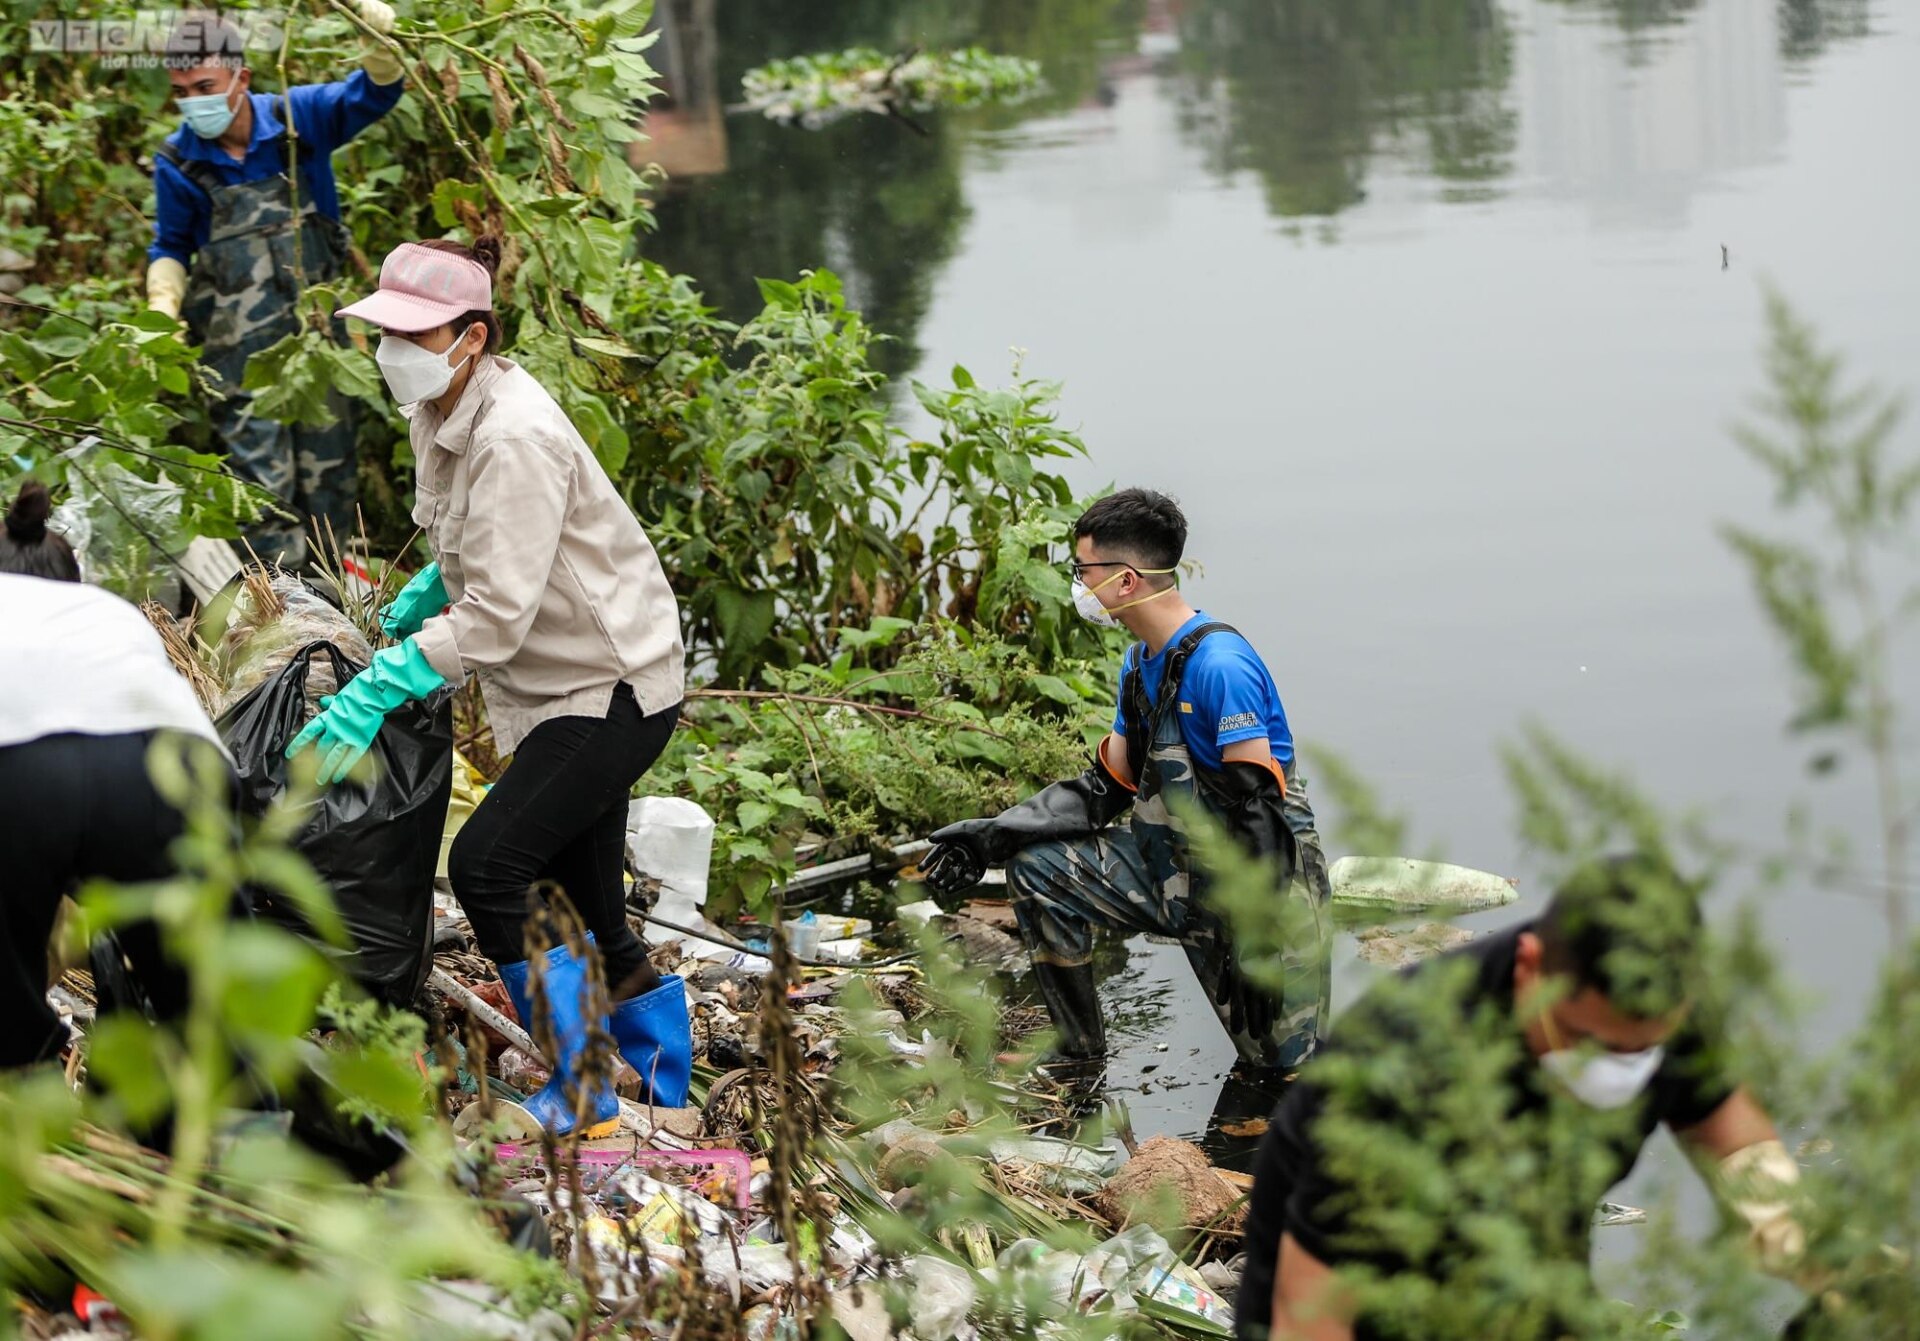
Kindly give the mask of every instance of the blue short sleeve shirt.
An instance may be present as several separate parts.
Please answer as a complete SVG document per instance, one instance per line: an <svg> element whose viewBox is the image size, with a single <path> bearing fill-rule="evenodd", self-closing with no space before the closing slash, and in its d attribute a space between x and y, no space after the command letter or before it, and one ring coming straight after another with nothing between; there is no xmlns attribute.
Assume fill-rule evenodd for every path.
<svg viewBox="0 0 1920 1341"><path fill-rule="evenodd" d="M1268 668L1244 637L1234 632L1216 632L1201 641L1187 664L1175 710L1195 764L1214 771L1222 770L1224 747L1238 742L1266 738L1272 758L1290 768L1294 758L1294 742L1277 687ZM1197 627L1214 620L1204 612L1197 612L1168 642L1158 655L1146 658L1142 668L1148 698L1157 698L1169 649ZM1124 733L1124 714L1117 706L1113 730ZM1140 649L1129 649L1123 670L1131 667Z"/></svg>
<svg viewBox="0 0 1920 1341"><path fill-rule="evenodd" d="M363 70L355 70L345 81L293 87L286 98L299 139L313 151L300 169L299 197L330 218L340 218L340 203L330 155L392 109L403 94L404 80L383 86L372 81ZM155 211L154 242L148 249L149 262L168 256L187 265L209 238L210 201L179 167L156 155L154 167ZM278 94L252 93L253 127L246 156L236 161L215 142L201 138L183 125L167 139L185 160L212 163L229 185L279 176L285 159L272 142L284 130Z"/></svg>

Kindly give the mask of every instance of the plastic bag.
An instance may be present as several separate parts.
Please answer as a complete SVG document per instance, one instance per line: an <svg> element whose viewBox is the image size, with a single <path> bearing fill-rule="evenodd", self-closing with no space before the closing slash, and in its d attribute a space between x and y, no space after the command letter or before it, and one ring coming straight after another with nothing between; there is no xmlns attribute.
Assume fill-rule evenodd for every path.
<svg viewBox="0 0 1920 1341"><path fill-rule="evenodd" d="M182 552L187 544L182 521L182 487L169 479L147 480L110 460L92 460L83 468L71 458L66 473L68 496L53 512L49 525L74 548L86 580L137 602L149 598L169 606L178 604L179 582L170 556ZM73 459L90 443L65 454Z"/></svg>
<svg viewBox="0 0 1920 1341"><path fill-rule="evenodd" d="M371 782L344 781L324 790L294 845L329 885L355 948L342 959L342 969L373 995L399 1007L412 1004L431 963L433 878L450 791L453 750L450 689L389 713L368 755L378 771ZM216 724L239 768L241 809L258 816L285 786L290 764L283 751L306 719L306 689L310 666L321 660L343 684L363 668L324 640L298 650L280 671L225 711ZM308 929L299 913L262 896L257 910L300 933Z"/></svg>
<svg viewBox="0 0 1920 1341"><path fill-rule="evenodd" d="M662 909L671 898L683 914L706 902L715 823L698 803L681 797L647 796L631 800L626 823L627 849L634 871L662 882Z"/></svg>
<svg viewBox="0 0 1920 1341"><path fill-rule="evenodd" d="M928 1254L911 1258L906 1265L910 1286L908 1309L914 1334L925 1339L946 1338L954 1335L975 1303L976 1289L971 1274L960 1266Z"/></svg>
<svg viewBox="0 0 1920 1341"><path fill-rule="evenodd" d="M1218 1327L1232 1329L1232 1307L1191 1267L1180 1262L1165 1240L1146 1225L1135 1225L1082 1256L1067 1250L1051 1249L1034 1239L1021 1239L1000 1253L996 1266L1005 1277L1032 1280L1055 1305L1083 1312L1102 1306L1121 1313L1136 1311L1144 1301L1192 1315Z"/></svg>

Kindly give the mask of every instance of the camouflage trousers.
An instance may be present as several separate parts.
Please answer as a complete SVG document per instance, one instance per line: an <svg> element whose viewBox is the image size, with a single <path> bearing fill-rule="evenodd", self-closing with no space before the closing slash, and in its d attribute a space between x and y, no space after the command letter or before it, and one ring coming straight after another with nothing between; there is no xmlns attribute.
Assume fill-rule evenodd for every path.
<svg viewBox="0 0 1920 1341"><path fill-rule="evenodd" d="M283 177L228 185L205 182L211 203L210 238L194 259L183 316L202 349L203 364L221 377L220 394L210 408L212 428L234 474L271 495L278 509L246 528L245 537L260 558L292 568L306 561L308 521L330 528L341 543L357 532L356 426L349 400L330 390L326 402L336 421L324 427L291 426L262 418L243 382L248 359L300 330L296 257L309 282L338 277L346 252L338 224L309 208L296 219ZM345 343L344 323L335 319L328 334L338 343Z"/></svg>
<svg viewBox="0 0 1920 1341"><path fill-rule="evenodd" d="M341 545L357 533L357 460L353 412L344 398L330 394L330 405L340 417L335 424L322 428L287 425L257 417L250 393L220 398L210 409L213 427L234 474L270 493L286 516L269 513L245 529L244 537L261 559L294 569L307 560L307 523L319 523L323 535L329 526Z"/></svg>
<svg viewBox="0 0 1920 1341"><path fill-rule="evenodd" d="M1282 957L1285 987L1270 1013L1274 1024L1256 1036L1236 1027L1221 988L1238 980L1237 952L1225 925L1208 910L1195 906L1195 884L1185 872L1160 872L1159 844L1145 845L1133 828L1117 824L1087 838L1039 842L1016 853L1005 865L1011 901L1022 940L1035 960L1070 968L1091 962L1095 927L1131 934L1152 934L1178 940L1242 1060L1266 1067L1293 1068L1313 1052L1331 1009L1331 961L1328 954L1324 862L1306 863L1306 873L1282 893L1284 925L1303 928L1297 943L1291 936Z"/></svg>

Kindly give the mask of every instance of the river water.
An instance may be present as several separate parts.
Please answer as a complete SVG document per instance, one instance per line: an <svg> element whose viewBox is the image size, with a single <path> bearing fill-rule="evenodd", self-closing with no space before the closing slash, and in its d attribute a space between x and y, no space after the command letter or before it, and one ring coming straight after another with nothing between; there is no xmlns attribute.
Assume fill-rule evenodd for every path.
<svg viewBox="0 0 1920 1341"><path fill-rule="evenodd" d="M827 264L885 333L889 371L940 380L957 361L985 380L1005 377L1016 345L1031 373L1065 380L1064 414L1091 446L1075 485L1143 484L1173 492L1190 514L1197 603L1240 627L1271 662L1300 740L1338 750L1452 860L1520 877L1531 909L1541 891L1518 837L1496 747L1534 719L1674 806L1698 806L1727 839L1777 847L1791 802L1865 842L1863 770L1811 781L1805 743L1788 736L1788 674L1717 524L1770 522L1770 490L1727 431L1760 388L1763 284L1775 283L1866 378L1919 391L1920 2L1894 0L845 0L668 0L663 58L680 105L649 123L673 172L650 253L695 275L731 317L758 310L753 278ZM873 116L810 132L725 112L745 69L768 58L867 43L891 50L975 43L1041 60L1049 91L1022 106L925 118L925 134ZM1126 1047L1113 1072L1141 1133L1202 1131L1231 1057L1175 949L1138 943L1105 986ZM1809 1039L1826 1047L1857 1019L1885 938L1873 905L1807 888L1771 900L1766 922L1792 976L1814 995ZM1337 989L1349 1001L1369 975L1343 937Z"/></svg>

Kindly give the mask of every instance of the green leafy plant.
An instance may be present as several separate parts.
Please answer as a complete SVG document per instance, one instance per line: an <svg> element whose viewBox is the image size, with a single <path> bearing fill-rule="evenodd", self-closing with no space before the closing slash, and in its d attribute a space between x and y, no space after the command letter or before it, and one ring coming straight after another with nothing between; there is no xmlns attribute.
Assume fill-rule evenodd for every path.
<svg viewBox="0 0 1920 1341"><path fill-rule="evenodd" d="M1872 771L1882 868L1868 883L1878 891L1889 935L1897 948L1908 940L1911 859L1919 816L1907 780L1899 689L1902 637L1920 621L1920 573L1915 572L1910 534L1915 501L1920 498L1920 457L1899 448L1903 401L1867 386L1844 386L1839 357L1824 347L1777 293L1767 294L1769 394L1759 403L1765 422L1743 424L1736 433L1741 446L1771 475L1782 511L1810 515L1818 538L1775 537L1732 523L1722 528L1724 538L1746 565L1763 609L1786 651L1798 686L1793 727L1820 745L1810 764L1817 773L1837 767L1843 745L1857 747Z"/></svg>
<svg viewBox="0 0 1920 1341"><path fill-rule="evenodd" d="M799 844L831 838L842 846L913 838L960 817L993 813L1047 782L1077 771L1111 715L1107 666L1057 662L1052 673L1036 674L1026 649L943 622L919 627L894 617L840 632L841 652L826 666L809 663L769 676L766 690L695 689L670 752L642 783L649 792L692 795L720 820L715 858L716 889L729 901L756 906L774 884L791 873Z"/></svg>
<svg viewBox="0 0 1920 1341"><path fill-rule="evenodd" d="M76 1276L113 1299L143 1336L196 1340L245 1335L413 1337L435 1310L436 1277L488 1281L502 1297L550 1278L536 1261L508 1251L475 1203L451 1186L451 1145L427 1113L417 1072L387 1042L317 1051L307 1038L333 970L313 947L272 926L231 917L231 907L242 886L270 887L335 939L343 934L323 885L285 843L304 824L304 793L270 812L256 832L240 840L223 799L225 765L209 745L162 740L150 754L156 786L188 819L175 850L179 874L152 887L90 887L82 901L95 930L150 916L189 983L188 1009L176 1025L154 1025L131 1013L103 1015L86 1043L88 1084L75 1094L58 1070L0 1080L0 1109L11 1137L0 1157L0 1283L58 1290ZM370 1191L284 1141L277 1127L234 1126L230 1115L290 1089L304 1075L351 1105L401 1124L414 1154L385 1192ZM165 1131L157 1152L126 1137Z"/></svg>
<svg viewBox="0 0 1920 1341"><path fill-rule="evenodd" d="M747 106L773 120L817 126L843 115L859 111L894 115L943 107L970 107L992 102L1015 101L1031 95L1042 85L1039 63L1024 58L992 54L976 46L938 54L910 50L894 58L872 48L860 47L840 52L776 60L747 71L741 82Z"/></svg>

